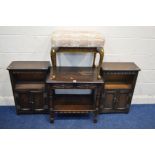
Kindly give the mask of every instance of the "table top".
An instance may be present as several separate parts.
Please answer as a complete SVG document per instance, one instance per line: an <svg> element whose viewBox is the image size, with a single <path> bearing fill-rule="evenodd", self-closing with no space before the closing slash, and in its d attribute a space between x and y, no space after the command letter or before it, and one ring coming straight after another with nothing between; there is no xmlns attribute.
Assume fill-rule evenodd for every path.
<svg viewBox="0 0 155 155"><path fill-rule="evenodd" d="M55 74L56 77L53 80L52 77L52 68L50 72L50 73L47 78L46 81L46 83L104 83L102 79L100 80L97 79L97 68L87 67L56 67Z"/></svg>
<svg viewBox="0 0 155 155"><path fill-rule="evenodd" d="M105 71L140 71L140 69L135 63L131 62L104 62L102 65L102 70Z"/></svg>
<svg viewBox="0 0 155 155"><path fill-rule="evenodd" d="M50 62L48 61L15 61L11 62L11 63L8 67L7 69L10 70L47 70L50 66Z"/></svg>

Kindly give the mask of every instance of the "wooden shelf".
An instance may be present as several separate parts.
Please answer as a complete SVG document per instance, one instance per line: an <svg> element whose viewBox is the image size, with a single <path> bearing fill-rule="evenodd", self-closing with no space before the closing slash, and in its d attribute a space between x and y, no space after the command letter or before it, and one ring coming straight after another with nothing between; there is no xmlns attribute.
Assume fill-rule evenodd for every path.
<svg viewBox="0 0 155 155"><path fill-rule="evenodd" d="M131 84L123 83L116 83L112 82L114 83L105 83L105 89L131 89L132 87L132 85Z"/></svg>
<svg viewBox="0 0 155 155"><path fill-rule="evenodd" d="M43 90L45 88L45 84L41 83L20 83L15 85L15 90Z"/></svg>
<svg viewBox="0 0 155 155"><path fill-rule="evenodd" d="M70 95L66 94L68 95L60 94L62 95L58 94L60 95L55 95L54 98L53 103L54 101L54 111L66 113L65 112L77 113L75 112L87 112L94 111L93 104L93 100L92 95L74 95L68 94Z"/></svg>

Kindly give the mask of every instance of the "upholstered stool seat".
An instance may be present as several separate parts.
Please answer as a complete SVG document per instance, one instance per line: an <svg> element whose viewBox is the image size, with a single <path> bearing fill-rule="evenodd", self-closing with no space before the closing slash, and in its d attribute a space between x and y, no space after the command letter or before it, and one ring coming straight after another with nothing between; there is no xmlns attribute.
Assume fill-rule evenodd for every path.
<svg viewBox="0 0 155 155"><path fill-rule="evenodd" d="M105 41L102 35L96 32L90 31L55 31L52 36L52 44L51 55L51 59L53 67L53 75L52 77L54 80L55 76L54 71L56 67L56 53L59 52L73 52L71 53L84 52L82 53L90 52L94 53L93 67L95 67L96 53L98 53L100 54L100 58L98 68L98 73L97 75L98 79L101 79L100 72L101 65L103 60L104 52L104 45Z"/></svg>
<svg viewBox="0 0 155 155"><path fill-rule="evenodd" d="M52 36L52 47L103 47L104 45L105 40L104 39L102 35L96 32L90 31L55 31Z"/></svg>

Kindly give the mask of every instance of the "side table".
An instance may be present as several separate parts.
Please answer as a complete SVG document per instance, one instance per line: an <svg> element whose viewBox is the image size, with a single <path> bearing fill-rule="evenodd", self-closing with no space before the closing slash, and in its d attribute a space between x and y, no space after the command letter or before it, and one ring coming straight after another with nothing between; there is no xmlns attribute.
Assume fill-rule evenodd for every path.
<svg viewBox="0 0 155 155"><path fill-rule="evenodd" d="M50 122L54 124L54 117L55 113L86 113L93 112L93 120L95 124L97 121L97 117L99 110L99 105L102 88L104 84L103 80L98 80L96 76L97 70L98 72L97 68L87 67L56 67L55 71L55 75L56 75L55 79L52 79L52 71L51 71L46 80L46 84L48 92L48 99L50 111ZM83 95L85 94L57 94L55 93L55 89L90 89L92 90L91 94Z"/></svg>

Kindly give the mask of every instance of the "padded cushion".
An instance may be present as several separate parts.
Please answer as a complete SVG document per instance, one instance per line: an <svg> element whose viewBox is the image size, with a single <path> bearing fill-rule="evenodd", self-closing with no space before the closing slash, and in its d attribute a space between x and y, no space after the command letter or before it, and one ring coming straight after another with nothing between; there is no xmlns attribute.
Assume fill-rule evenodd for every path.
<svg viewBox="0 0 155 155"><path fill-rule="evenodd" d="M90 31L55 31L52 36L52 47L103 47L104 45L105 40L104 39L102 35L96 32Z"/></svg>

